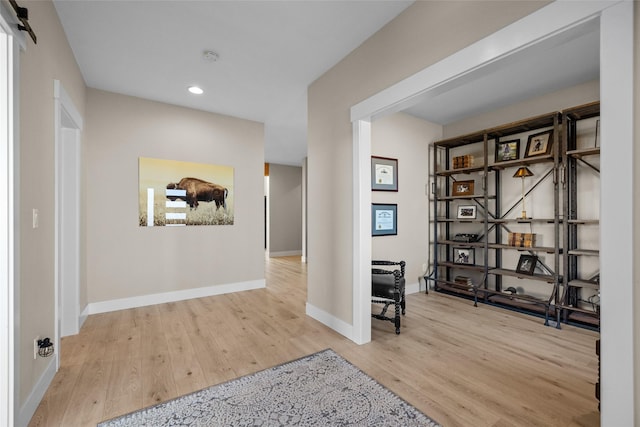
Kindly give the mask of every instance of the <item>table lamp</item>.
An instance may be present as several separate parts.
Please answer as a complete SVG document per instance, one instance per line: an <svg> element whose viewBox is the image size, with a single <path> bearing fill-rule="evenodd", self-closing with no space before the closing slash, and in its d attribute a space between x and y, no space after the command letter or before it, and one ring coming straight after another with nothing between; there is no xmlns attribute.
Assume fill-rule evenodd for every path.
<svg viewBox="0 0 640 427"><path fill-rule="evenodd" d="M525 192L524 181L525 177L529 177L535 175L526 167L520 167L513 176L515 178L522 178L522 208L521 219L527 219L525 204Z"/></svg>

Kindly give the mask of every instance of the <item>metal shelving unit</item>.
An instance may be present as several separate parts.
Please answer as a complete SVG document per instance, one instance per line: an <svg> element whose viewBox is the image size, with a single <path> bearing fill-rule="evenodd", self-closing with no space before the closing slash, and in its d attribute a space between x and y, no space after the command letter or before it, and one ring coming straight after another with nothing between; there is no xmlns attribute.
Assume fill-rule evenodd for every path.
<svg viewBox="0 0 640 427"><path fill-rule="evenodd" d="M558 180L561 158L561 140L560 128L562 116L558 111L462 136L439 141L432 144L435 182L433 190L434 224L434 274L429 278L433 281L435 290L473 299L476 306L479 301L545 317L545 324L549 324L549 319L556 316L556 306L559 300L559 288L563 280L560 270L562 254L560 232L563 220L560 214L560 201ZM544 164L550 166L527 191L527 195L536 188L541 181L550 178L553 183L553 195L554 213L552 218L511 218L521 200L503 210L501 203L501 178L504 173L512 174L515 168L531 166L535 164ZM554 143L550 154L499 162L489 162L489 142L493 143L518 134L532 134L544 129L551 129ZM511 232L510 225L523 223L531 225L538 224L552 225L553 246L518 247L504 244L503 232ZM542 252L553 255L552 266L543 265L545 274L524 275L502 265L503 251L521 251L532 254ZM503 281L514 279L524 279L550 287L546 292L547 297L540 298L524 294L516 294L503 290ZM454 218L452 206L457 205L461 200L477 207L482 219L469 220ZM452 255L454 247L476 249L480 252L473 265L464 265L455 262ZM451 189L454 182L472 179L477 190L473 195L452 196ZM459 169L452 168L453 153L472 154L479 164ZM476 242L461 242L453 239L456 233L465 231L470 226L480 225L482 229ZM462 277L468 280L455 280Z"/></svg>
<svg viewBox="0 0 640 427"><path fill-rule="evenodd" d="M563 111L565 149L563 153L563 163L565 167L564 215L566 231L563 244L567 249L564 254L565 276L563 280L563 292L559 309L559 319L565 322L575 322L579 324L599 328L599 291L600 287L599 278L599 267L596 273L586 277L579 267L579 261L591 264L599 262L599 249L581 247L580 235L582 229L599 227L599 219L595 218L586 219L580 216L578 205L578 192L580 185L578 168L583 167L592 172L599 177L600 171L594 160L599 159L600 149L597 145L598 127L596 123L594 146L578 146L578 124L583 120L596 118L600 116L600 102L594 102ZM588 301L595 295L595 300Z"/></svg>

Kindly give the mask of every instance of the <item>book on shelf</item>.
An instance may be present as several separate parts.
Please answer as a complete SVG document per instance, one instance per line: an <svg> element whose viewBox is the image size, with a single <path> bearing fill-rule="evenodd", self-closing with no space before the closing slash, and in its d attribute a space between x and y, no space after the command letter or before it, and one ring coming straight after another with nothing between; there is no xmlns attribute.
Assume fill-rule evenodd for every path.
<svg viewBox="0 0 640 427"><path fill-rule="evenodd" d="M536 233L516 233L508 232L508 245L512 246L521 247L534 247L536 240Z"/></svg>
<svg viewBox="0 0 640 427"><path fill-rule="evenodd" d="M453 157L453 168L455 169L471 167L474 165L474 156L472 155L463 155L461 156L457 156Z"/></svg>
<svg viewBox="0 0 640 427"><path fill-rule="evenodd" d="M472 287L473 285L472 279L470 277L458 275L454 277L454 282L457 284L463 285L467 286Z"/></svg>

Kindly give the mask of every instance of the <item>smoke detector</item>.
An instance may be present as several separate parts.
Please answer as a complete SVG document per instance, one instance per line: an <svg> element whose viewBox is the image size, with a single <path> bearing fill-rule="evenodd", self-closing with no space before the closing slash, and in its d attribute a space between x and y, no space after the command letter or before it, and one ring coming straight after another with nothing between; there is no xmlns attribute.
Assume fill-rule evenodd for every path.
<svg viewBox="0 0 640 427"><path fill-rule="evenodd" d="M219 54L213 51L208 50L203 52L203 57L206 61L215 62L219 59Z"/></svg>

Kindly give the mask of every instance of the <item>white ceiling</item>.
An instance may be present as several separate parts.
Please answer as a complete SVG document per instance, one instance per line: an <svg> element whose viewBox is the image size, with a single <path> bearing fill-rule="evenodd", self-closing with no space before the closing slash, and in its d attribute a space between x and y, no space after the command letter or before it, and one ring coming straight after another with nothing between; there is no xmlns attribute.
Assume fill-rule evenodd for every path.
<svg viewBox="0 0 640 427"><path fill-rule="evenodd" d="M140 0L136 1L54 0L55 6L86 83L89 87L261 122L265 123L265 162L300 165L306 154L307 86L409 6L413 1L392 0L326 1L230 1ZM195 83L205 90L204 95L196 96L187 93L187 87ZM219 54L219 60L214 62L205 60L202 53L208 49Z"/></svg>
<svg viewBox="0 0 640 427"><path fill-rule="evenodd" d="M111 0L53 0L85 81L89 87L261 122L265 123L265 162L299 166L307 152L307 86L410 5L414 1L386 0L331 1L325 0L259 1ZM475 73L453 80L405 111L435 123L446 124L538 95L599 78L599 25L586 24L490 65ZM190 95L186 89L193 84L201 86L206 92L199 96ZM202 55L208 49L220 55L216 62L205 60Z"/></svg>

